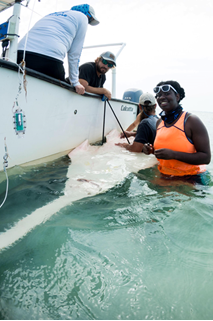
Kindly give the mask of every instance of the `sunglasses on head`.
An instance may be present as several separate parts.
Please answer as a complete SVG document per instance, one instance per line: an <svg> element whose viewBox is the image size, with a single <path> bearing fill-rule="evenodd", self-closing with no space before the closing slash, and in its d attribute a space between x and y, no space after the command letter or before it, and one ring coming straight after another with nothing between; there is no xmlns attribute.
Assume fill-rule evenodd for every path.
<svg viewBox="0 0 213 321"><path fill-rule="evenodd" d="M102 62L104 65L108 65L109 68L111 68L115 65L113 63L109 63L108 61L103 58L102 57Z"/></svg>
<svg viewBox="0 0 213 321"><path fill-rule="evenodd" d="M166 85L156 86L153 90L155 94L157 94L161 91L167 93L165 92L169 92L171 88L175 93L177 93L176 89L170 85L168 84L164 84Z"/></svg>

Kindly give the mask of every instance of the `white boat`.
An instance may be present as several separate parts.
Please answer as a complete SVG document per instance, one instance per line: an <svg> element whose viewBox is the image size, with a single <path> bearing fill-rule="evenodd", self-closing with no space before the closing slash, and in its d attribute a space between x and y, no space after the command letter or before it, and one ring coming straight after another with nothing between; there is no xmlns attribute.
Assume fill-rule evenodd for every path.
<svg viewBox="0 0 213 321"><path fill-rule="evenodd" d="M137 111L137 104L129 101L118 99L113 99L109 102L114 112L113 113L108 103L103 102L100 96L87 93L82 96L76 94L74 88L66 83L26 68L26 92L24 88L23 75L19 72L19 68L16 63L17 38L16 34L18 29L15 27L19 19L21 0L12 1L8 0L0 0L0 12L9 6L14 5L13 21L11 20L10 31L6 37L10 39L10 43L8 59L0 59L0 86L1 108L0 145L0 157L6 157L8 152L9 157L4 163L0 161L0 169L1 171L8 160L8 168L16 165L31 164L34 162L41 162L64 155L87 139L91 144L102 139L103 133L104 107L106 103L105 127L104 132L106 134L115 129L121 130L120 126L125 129L131 123L135 120Z"/></svg>

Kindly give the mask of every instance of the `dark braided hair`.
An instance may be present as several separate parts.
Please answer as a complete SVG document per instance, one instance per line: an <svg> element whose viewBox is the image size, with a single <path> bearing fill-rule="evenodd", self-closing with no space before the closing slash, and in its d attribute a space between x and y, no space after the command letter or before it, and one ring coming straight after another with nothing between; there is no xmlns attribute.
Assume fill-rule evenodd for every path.
<svg viewBox="0 0 213 321"><path fill-rule="evenodd" d="M184 90L177 81L174 81L171 80L167 81L162 81L156 85L159 86L167 84L172 85L170 86L174 87L180 96L180 102L185 96L185 92Z"/></svg>
<svg viewBox="0 0 213 321"><path fill-rule="evenodd" d="M150 117L148 116L152 115L153 111L155 111L156 105L157 104L149 106L143 105L142 107L142 111L140 113L140 122L144 119Z"/></svg>

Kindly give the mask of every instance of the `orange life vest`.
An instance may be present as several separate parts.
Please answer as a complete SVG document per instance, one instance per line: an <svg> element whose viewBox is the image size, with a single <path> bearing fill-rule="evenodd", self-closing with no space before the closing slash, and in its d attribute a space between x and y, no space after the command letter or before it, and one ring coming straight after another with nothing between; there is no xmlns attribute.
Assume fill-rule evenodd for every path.
<svg viewBox="0 0 213 321"><path fill-rule="evenodd" d="M156 137L154 143L154 148L155 150L163 148L171 149L171 150L188 153L196 153L195 147L189 140L186 135L184 128L185 122L185 118L188 114L185 112L183 112L180 118L170 127L166 127L164 121L161 122L158 127L156 133ZM194 165L183 162L173 159L170 160L158 159L159 163L158 168L160 172L167 175L180 176L191 175L195 175L205 171L206 169L205 165Z"/></svg>

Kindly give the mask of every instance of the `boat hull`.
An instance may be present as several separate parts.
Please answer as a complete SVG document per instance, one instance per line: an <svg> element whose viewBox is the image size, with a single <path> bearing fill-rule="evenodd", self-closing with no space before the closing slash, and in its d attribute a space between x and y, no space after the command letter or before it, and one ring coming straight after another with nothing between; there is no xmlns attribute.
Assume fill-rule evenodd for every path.
<svg viewBox="0 0 213 321"><path fill-rule="evenodd" d="M47 157L55 158L59 155L64 155L87 139L91 144L102 139L103 125L104 103L99 95L86 94L82 96L75 93L74 88L63 82L58 81L31 70L27 70L26 80L27 82L27 92L22 88L17 100L18 106L14 104L19 88L20 78L16 64L3 61L0 64L0 86L1 108L0 145L0 157L5 155L5 141L9 155L8 162L8 167L12 167L16 165L20 165L31 162L40 161ZM128 101L112 99L110 103L121 125L125 129L136 119L137 105ZM26 118L26 127L25 134L21 135L17 135L14 127L14 110L19 107L24 111ZM105 134L109 133L112 129L121 129L113 113L106 102L105 130ZM0 171L4 168L0 163Z"/></svg>

